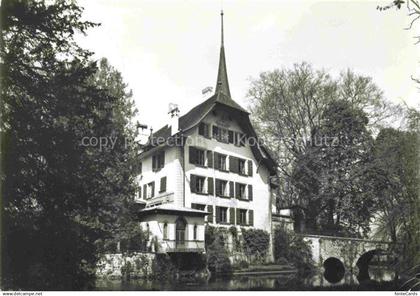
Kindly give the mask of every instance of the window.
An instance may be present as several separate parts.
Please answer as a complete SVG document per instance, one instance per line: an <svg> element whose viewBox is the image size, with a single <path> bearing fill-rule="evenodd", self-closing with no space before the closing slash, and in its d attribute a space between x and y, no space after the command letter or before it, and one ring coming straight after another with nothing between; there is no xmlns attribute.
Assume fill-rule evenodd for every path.
<svg viewBox="0 0 420 296"><path fill-rule="evenodd" d="M197 176L196 181L196 192L199 193L204 193L204 187L205 181L205 177L201 177Z"/></svg>
<svg viewBox="0 0 420 296"><path fill-rule="evenodd" d="M191 175L190 180L190 186L191 192L202 194L206 194L205 189L205 177L195 175Z"/></svg>
<svg viewBox="0 0 420 296"><path fill-rule="evenodd" d="M167 192L166 191L166 187L167 179L166 175L164 178L163 176L160 180L160 188L159 193Z"/></svg>
<svg viewBox="0 0 420 296"><path fill-rule="evenodd" d="M237 183L236 184L236 197L239 199L246 199L246 186L245 184Z"/></svg>
<svg viewBox="0 0 420 296"><path fill-rule="evenodd" d="M228 209L225 207L216 207L216 222L219 223L227 223L227 215Z"/></svg>
<svg viewBox="0 0 420 296"><path fill-rule="evenodd" d="M229 143L229 130L215 126L214 124L213 126L212 133L213 138L221 142L228 143Z"/></svg>
<svg viewBox="0 0 420 296"><path fill-rule="evenodd" d="M154 193L155 183L153 182L151 182L147 184L147 198L149 199L154 197Z"/></svg>
<svg viewBox="0 0 420 296"><path fill-rule="evenodd" d="M215 154L215 168L220 170L225 171L227 170L226 165L227 156L222 154L217 153L213 153Z"/></svg>
<svg viewBox="0 0 420 296"><path fill-rule="evenodd" d="M197 227L198 229L197 225L194 225L193 232L193 240L197 240Z"/></svg>
<svg viewBox="0 0 420 296"><path fill-rule="evenodd" d="M231 144L235 143L234 142L234 135L235 135L234 131L229 130L228 133L228 142Z"/></svg>
<svg viewBox="0 0 420 296"><path fill-rule="evenodd" d="M230 142L229 141L228 130L226 129L219 128L220 137L219 141L226 143Z"/></svg>
<svg viewBox="0 0 420 296"><path fill-rule="evenodd" d="M227 192L227 181L218 179L216 179L216 196L226 197L228 195Z"/></svg>
<svg viewBox="0 0 420 296"><path fill-rule="evenodd" d="M203 122L202 121L199 125L199 131L198 129L199 135L204 136L204 137L209 138L209 125Z"/></svg>
<svg viewBox="0 0 420 296"><path fill-rule="evenodd" d="M205 209L206 205L193 203L191 205L192 210L193 209L205 211Z"/></svg>
<svg viewBox="0 0 420 296"><path fill-rule="evenodd" d="M248 210L239 209L238 221L239 225L246 225L247 211Z"/></svg>
<svg viewBox="0 0 420 296"><path fill-rule="evenodd" d="M142 162L140 162L139 164L138 171L139 169L139 174L142 174Z"/></svg>
<svg viewBox="0 0 420 296"><path fill-rule="evenodd" d="M168 224L165 222L163 226L163 238L164 240L168 239Z"/></svg>
<svg viewBox="0 0 420 296"><path fill-rule="evenodd" d="M244 175L246 174L245 169L245 162L246 164L245 160L241 159L238 159L238 166L239 174Z"/></svg>
<svg viewBox="0 0 420 296"><path fill-rule="evenodd" d="M189 147L189 162L192 164L203 166L205 165L205 151L203 150L198 149L194 147Z"/></svg>
<svg viewBox="0 0 420 296"><path fill-rule="evenodd" d="M164 167L165 160L165 156L164 151L162 151L155 155L153 155L152 160L152 169L154 172L158 171Z"/></svg>

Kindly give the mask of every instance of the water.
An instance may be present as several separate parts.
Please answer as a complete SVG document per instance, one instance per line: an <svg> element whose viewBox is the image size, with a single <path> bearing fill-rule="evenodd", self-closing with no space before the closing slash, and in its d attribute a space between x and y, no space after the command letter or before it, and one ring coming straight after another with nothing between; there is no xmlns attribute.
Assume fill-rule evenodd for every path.
<svg viewBox="0 0 420 296"><path fill-rule="evenodd" d="M282 275L239 276L212 278L208 280L174 281L151 280L141 279L134 279L126 281L120 280L98 280L96 286L96 290L201 290L213 290L211 291L230 290L396 290L397 288L392 281L394 274L392 271L383 267L373 267L369 269L371 280L360 284L357 280L356 276L351 274L346 274L342 280L334 284L327 281L324 276L322 270L310 276L302 277L296 274Z"/></svg>

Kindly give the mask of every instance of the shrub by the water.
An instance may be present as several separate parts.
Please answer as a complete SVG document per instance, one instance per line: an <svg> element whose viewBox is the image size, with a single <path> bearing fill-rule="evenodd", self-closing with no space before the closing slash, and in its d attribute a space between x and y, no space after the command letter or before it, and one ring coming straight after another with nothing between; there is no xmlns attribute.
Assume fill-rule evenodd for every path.
<svg viewBox="0 0 420 296"><path fill-rule="evenodd" d="M211 245L208 246L207 251L207 258L208 268L212 273L219 274L226 274L232 272L232 267L229 258L223 239L221 235L217 235L213 241Z"/></svg>
<svg viewBox="0 0 420 296"><path fill-rule="evenodd" d="M292 264L302 273L307 273L314 269L314 264L311 249L310 243L304 241L303 238L287 230L282 227L276 227L274 231L274 258L277 263L282 263L287 262Z"/></svg>

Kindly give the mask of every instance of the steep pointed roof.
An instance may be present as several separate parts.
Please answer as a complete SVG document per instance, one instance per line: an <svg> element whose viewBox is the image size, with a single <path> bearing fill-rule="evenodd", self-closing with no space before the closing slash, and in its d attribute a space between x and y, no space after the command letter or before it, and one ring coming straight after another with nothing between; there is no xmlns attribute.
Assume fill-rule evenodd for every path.
<svg viewBox="0 0 420 296"><path fill-rule="evenodd" d="M237 118L245 132L250 136L257 137L249 118L249 113L231 98L228 79L224 46L223 10L221 13L221 43L218 72L215 93L209 98L196 106L179 118L179 129L181 130L180 134L184 134L189 130L194 127L210 112L219 107L230 110L228 111ZM266 165L270 172L275 174L277 165L267 149L261 145L258 144L251 147L253 153L258 161ZM166 138L171 138L171 127L167 125L153 133L152 139L146 146L142 154L158 146L157 143L154 143L153 139Z"/></svg>
<svg viewBox="0 0 420 296"><path fill-rule="evenodd" d="M223 18L224 14L221 10L221 46L220 51L218 72L215 91L215 102L219 103L224 104L235 109L237 109L243 112L248 112L244 109L232 99L230 92L227 71L225 54L224 45L224 27Z"/></svg>
<svg viewBox="0 0 420 296"><path fill-rule="evenodd" d="M231 97L228 80L226 65L225 53L224 48L224 36L223 11L221 11L221 46L220 50L219 63L217 79L216 84L216 89L215 93L222 93L226 96L230 98Z"/></svg>

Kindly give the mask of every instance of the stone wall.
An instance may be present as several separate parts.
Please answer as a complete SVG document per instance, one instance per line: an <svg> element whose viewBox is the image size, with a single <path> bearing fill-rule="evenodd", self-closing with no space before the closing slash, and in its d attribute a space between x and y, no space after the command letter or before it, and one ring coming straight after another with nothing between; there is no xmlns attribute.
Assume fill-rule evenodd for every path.
<svg viewBox="0 0 420 296"><path fill-rule="evenodd" d="M156 255L153 253L149 253L136 252L130 253L103 254L97 264L96 271L96 276L99 278L120 278L124 276L127 276L131 278L144 278L149 277L153 275L152 265Z"/></svg>

